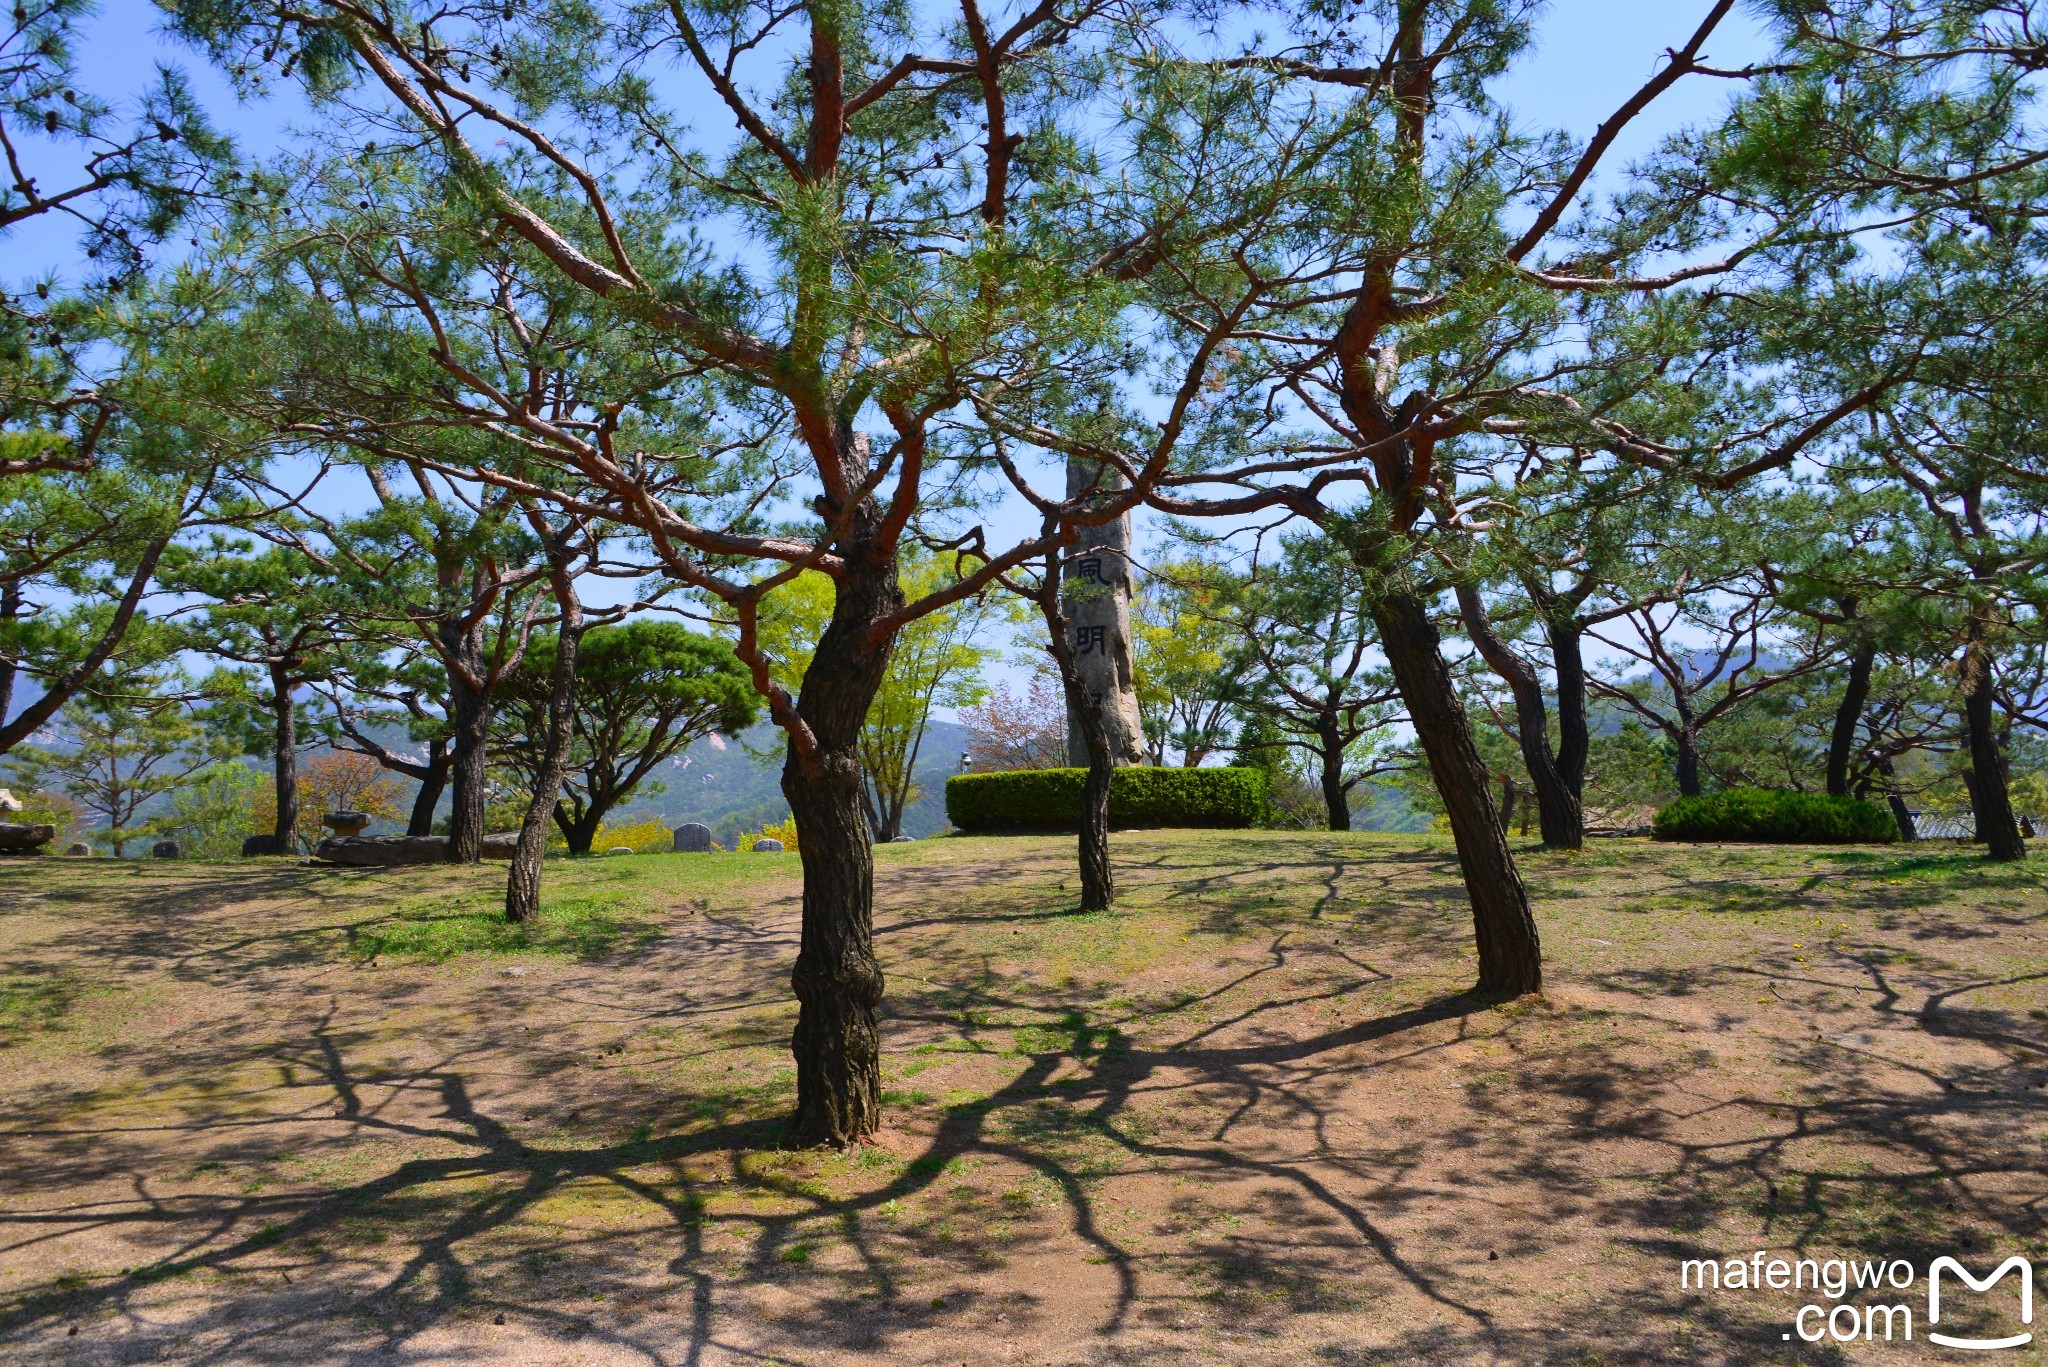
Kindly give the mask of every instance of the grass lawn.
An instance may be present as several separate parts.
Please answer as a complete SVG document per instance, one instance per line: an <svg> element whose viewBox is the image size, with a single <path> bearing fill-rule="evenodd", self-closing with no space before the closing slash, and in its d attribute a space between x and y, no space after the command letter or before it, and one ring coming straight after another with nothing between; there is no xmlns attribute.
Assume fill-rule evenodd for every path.
<svg viewBox="0 0 2048 1367"><path fill-rule="evenodd" d="M1583 855L1524 854L1548 961L1546 994L1498 1007L1474 1000L1470 919L1447 839L1346 834L1135 832L1114 841L1125 902L1113 914L1074 913L1071 838L950 838L877 850L878 942L888 980L884 1065L890 1128L855 1154L783 1151L798 871L795 855L650 855L549 864L547 924L529 938L496 923L505 869L328 870L269 860L214 864L41 860L0 863L0 1359L9 1362L772 1363L1453 1363L2048 1362L2042 1346L1981 1356L1925 1346L1925 1284L1889 1298L1914 1307L1916 1344L1809 1345L1785 1337L1811 1292L1682 1289L1684 1258L1959 1256L1977 1272L2016 1252L2048 1268L2048 864L1998 868L1953 845L1857 850L1598 842ZM1997 1329L2007 1305L1948 1292L1942 1330Z"/></svg>

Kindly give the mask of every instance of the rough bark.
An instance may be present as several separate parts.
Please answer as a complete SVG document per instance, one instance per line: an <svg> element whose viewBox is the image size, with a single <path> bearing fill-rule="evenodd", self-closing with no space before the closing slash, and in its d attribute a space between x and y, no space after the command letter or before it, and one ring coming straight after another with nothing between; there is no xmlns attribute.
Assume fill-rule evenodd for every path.
<svg viewBox="0 0 2048 1367"><path fill-rule="evenodd" d="M1962 664L1965 696L1966 739L1970 761L1970 786L1978 838L1983 841L1992 860L2009 861L2025 858L2025 844L2011 805L2006 771L1995 721L1995 683L1992 675L1990 649L1975 624Z"/></svg>
<svg viewBox="0 0 2048 1367"><path fill-rule="evenodd" d="M518 925L538 918L542 867L548 831L564 777L573 734L577 660L582 632L582 613L572 584L560 568L554 576L557 601L561 613L547 709L547 733L508 877L505 919Z"/></svg>
<svg viewBox="0 0 2048 1367"><path fill-rule="evenodd" d="M1394 592L1378 599L1371 608L1382 644L1449 818L1474 918L1479 960L1479 990L1491 994L1519 995L1541 990L1541 946L1526 892L1493 806L1489 770L1480 756L1424 600L1414 594Z"/></svg>
<svg viewBox="0 0 2048 1367"><path fill-rule="evenodd" d="M272 665L270 671L273 692L274 736L274 780L276 807L273 835L278 853L288 853L296 848L299 811L296 754L296 713L290 674L284 666Z"/></svg>
<svg viewBox="0 0 2048 1367"><path fill-rule="evenodd" d="M1701 795L1702 790L1697 736L1689 724L1683 724L1669 732L1676 747L1675 774L1678 790L1681 796L1692 797Z"/></svg>
<svg viewBox="0 0 2048 1367"><path fill-rule="evenodd" d="M452 800L449 829L451 862L472 864L479 861L485 828L488 713L486 701L477 691L458 680L450 670L449 695L453 719L450 773Z"/></svg>
<svg viewBox="0 0 2048 1367"><path fill-rule="evenodd" d="M1555 761L1558 775L1573 799L1575 811L1579 812L1579 839L1583 841L1583 787L1590 747L1590 735L1587 711L1587 685L1583 654L1583 630L1576 618L1551 619L1546 624L1554 666L1558 722L1558 742Z"/></svg>
<svg viewBox="0 0 2048 1367"><path fill-rule="evenodd" d="M18 661L10 655L0 655L0 721L4 721L12 709L12 704L19 671ZM11 579L0 585L0 622L13 623L22 617L23 599L19 581Z"/></svg>
<svg viewBox="0 0 2048 1367"><path fill-rule="evenodd" d="M1477 588L1460 585L1457 597L1468 635L1487 664L1510 687L1515 709L1518 747L1533 785L1543 843L1549 848L1580 849L1584 840L1583 809L1577 785L1567 783L1549 746L1549 718L1540 679L1533 666L1512 651L1495 631ZM1583 683L1580 679L1579 726L1583 730ZM1576 766L1582 781L1583 757ZM1510 816L1502 812L1503 830Z"/></svg>
<svg viewBox="0 0 2048 1367"><path fill-rule="evenodd" d="M1854 756L1855 740L1869 695L1876 653L1875 644L1865 643L1858 645L1852 654L1844 694L1835 714L1826 761L1826 791L1833 796L1847 796L1850 791L1850 772Z"/></svg>
<svg viewBox="0 0 2048 1367"><path fill-rule="evenodd" d="M1349 803L1349 787L1344 780L1344 743L1334 719L1326 714L1319 721L1317 730L1321 785L1326 811L1326 823L1331 831L1349 831L1351 827Z"/></svg>
<svg viewBox="0 0 2048 1367"><path fill-rule="evenodd" d="M1116 898L1109 844L1109 812L1114 770L1118 759L1109 712L1082 672L1070 619L1066 617L1057 598L1048 590L1038 599L1049 633L1049 647L1058 667L1067 701L1070 726L1078 729L1085 751L1087 773L1084 783L1080 827L1077 842L1081 910L1108 910Z"/></svg>
<svg viewBox="0 0 2048 1367"><path fill-rule="evenodd" d="M797 1144L848 1147L873 1134L880 1117L879 1008L885 982L872 945L873 865L858 744L860 730L887 663L889 643L872 641L872 625L905 603L891 558L880 566L859 536L849 538L848 567L837 582L833 616L805 673L796 709L807 744L792 736L781 784L794 816L804 874L801 943L790 983L801 1005L791 1047L797 1070L797 1100L792 1136ZM863 508L855 517L868 524L877 515Z"/></svg>

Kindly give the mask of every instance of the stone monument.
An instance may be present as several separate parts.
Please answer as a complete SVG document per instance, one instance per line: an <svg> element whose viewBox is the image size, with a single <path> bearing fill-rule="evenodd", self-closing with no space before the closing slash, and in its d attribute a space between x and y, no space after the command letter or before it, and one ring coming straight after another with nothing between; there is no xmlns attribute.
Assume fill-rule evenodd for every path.
<svg viewBox="0 0 2048 1367"><path fill-rule="evenodd" d="M1132 522L1128 513L1104 525L1079 527L1079 539L1062 566L1062 607L1069 623L1083 686L1101 710L1115 765L1142 765L1145 757L1144 737L1136 699L1130 615ZM1067 465L1067 495L1070 500L1123 487L1120 476L1095 462L1070 456ZM1090 761L1080 725L1069 708L1069 765L1085 768Z"/></svg>
<svg viewBox="0 0 2048 1367"><path fill-rule="evenodd" d="M673 830L673 852L699 853L710 852L713 846L711 829L707 825L699 823L686 823Z"/></svg>
<svg viewBox="0 0 2048 1367"><path fill-rule="evenodd" d="M39 853L42 847L55 838L56 827L48 823L32 823L9 821L0 821L0 854L26 854Z"/></svg>
<svg viewBox="0 0 2048 1367"><path fill-rule="evenodd" d="M350 810L341 810L326 814L321 819L321 824L333 828L336 839L350 839L358 836L375 819L366 813Z"/></svg>
<svg viewBox="0 0 2048 1367"><path fill-rule="evenodd" d="M328 863L361 867L388 867L443 863L448 862L450 837L437 836L393 836L334 838L323 839L314 849L314 858ZM486 833L482 843L481 858L488 860L510 860L514 857L519 837L519 832Z"/></svg>

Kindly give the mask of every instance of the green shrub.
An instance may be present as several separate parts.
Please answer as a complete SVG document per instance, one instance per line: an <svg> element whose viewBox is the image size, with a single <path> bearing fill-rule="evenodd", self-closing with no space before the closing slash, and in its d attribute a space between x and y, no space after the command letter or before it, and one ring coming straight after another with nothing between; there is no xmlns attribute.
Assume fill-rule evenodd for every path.
<svg viewBox="0 0 2048 1367"><path fill-rule="evenodd" d="M1658 840L1820 844L1883 843L1898 839L1897 827L1887 808L1859 799L1773 789L1737 788L1711 794L1679 799L1655 814L1653 829Z"/></svg>
<svg viewBox="0 0 2048 1367"><path fill-rule="evenodd" d="M1115 770L1111 792L1110 821L1117 827L1250 827L1259 822L1266 808L1266 774L1250 768L1203 768L1125 767ZM1014 829L1075 828L1079 823L1086 769L1070 768L960 775L947 780L947 817L962 831Z"/></svg>

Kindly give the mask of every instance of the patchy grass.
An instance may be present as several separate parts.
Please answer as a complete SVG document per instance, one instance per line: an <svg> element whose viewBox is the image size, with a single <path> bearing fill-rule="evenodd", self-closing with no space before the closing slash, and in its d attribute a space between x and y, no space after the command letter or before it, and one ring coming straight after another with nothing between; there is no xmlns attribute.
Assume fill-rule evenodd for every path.
<svg viewBox="0 0 2048 1367"><path fill-rule="evenodd" d="M0 974L0 1049L21 1043L33 1036L59 1027L83 991L82 980L77 973L64 970Z"/></svg>
<svg viewBox="0 0 2048 1367"><path fill-rule="evenodd" d="M591 959L643 946L660 937L660 928L650 920L641 899L624 890L550 898L537 922L519 925L506 922L501 905L479 905L480 899L466 896L409 908L391 917L350 927L349 956L358 963L384 958L395 961L440 962L465 954L494 955L539 954Z"/></svg>
<svg viewBox="0 0 2048 1367"><path fill-rule="evenodd" d="M1857 1357L1784 1339L1794 1300L1681 1292L1679 1259L1796 1250L1802 1256L2048 1255L2048 895L2035 865L1995 866L1954 845L1876 850L1599 843L1579 855L1521 851L1547 953L1546 993L1501 1005L1473 1000L1470 919L1447 839L1323 833L1135 832L1117 836L1120 907L1078 912L1070 840L957 838L877 850L877 946L888 981L882 1063L888 1123L875 1144L845 1154L785 1151L799 864L793 855L642 856L549 863L542 923L524 932L501 922L503 866L342 872L279 863L55 862L0 866L0 1292L0 1356L12 1361L407 1359L872 1362L1833 1362Z"/></svg>

